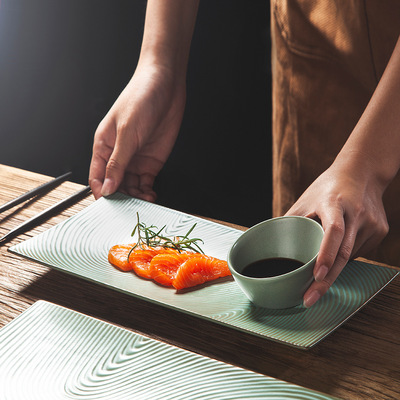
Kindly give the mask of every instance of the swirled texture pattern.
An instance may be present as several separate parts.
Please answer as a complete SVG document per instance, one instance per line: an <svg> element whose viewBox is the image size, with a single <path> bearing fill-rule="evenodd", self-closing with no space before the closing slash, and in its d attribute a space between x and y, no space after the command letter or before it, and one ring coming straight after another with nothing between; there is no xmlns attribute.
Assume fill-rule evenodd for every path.
<svg viewBox="0 0 400 400"><path fill-rule="evenodd" d="M150 281L144 280L131 273L125 273L114 268L107 261L108 250L113 244L130 243L135 240L129 235L136 223L136 213L139 213L141 221L148 225L167 226L167 233L171 235L181 235L186 233L193 224L197 223L192 236L204 239L203 251L209 255L222 259L226 259L229 249L242 232L231 228L157 205L139 200L120 194L116 194L109 198L102 198L66 221L33 238L14 246L10 250L53 267L151 301L257 335L302 348L312 347L344 322L358 310L395 277L398 272L389 268L358 262L349 263L328 293L316 305L309 309L300 307L284 310L268 310L254 307L248 300L231 277L226 278L188 290L177 292L173 289L159 286Z"/></svg>
<svg viewBox="0 0 400 400"><path fill-rule="evenodd" d="M47 302L39 301L10 323L0 330L0 377L1 399L6 400L72 400L76 399L95 400L107 399L112 400L159 400L264 399L291 399L328 400L332 397L195 354L137 334Z"/></svg>

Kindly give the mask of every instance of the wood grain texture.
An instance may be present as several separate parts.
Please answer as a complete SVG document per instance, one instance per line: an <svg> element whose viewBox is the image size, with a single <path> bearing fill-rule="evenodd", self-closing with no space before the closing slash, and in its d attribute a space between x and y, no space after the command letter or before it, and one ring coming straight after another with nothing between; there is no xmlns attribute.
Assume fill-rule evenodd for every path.
<svg viewBox="0 0 400 400"><path fill-rule="evenodd" d="M40 299L49 301L180 347L241 367L344 399L400 399L400 284L397 278L359 312L320 344L308 351L299 350L260 338L135 298L63 273L25 259L7 251L8 247L43 231L73 215L95 200L90 196L37 227L13 239L0 247L0 328L9 322L36 301ZM4 234L10 229L47 207L75 192L83 186L70 182L65 182L48 194L9 210L0 216L0 234ZM0 165L0 205L50 179L46 176Z"/></svg>

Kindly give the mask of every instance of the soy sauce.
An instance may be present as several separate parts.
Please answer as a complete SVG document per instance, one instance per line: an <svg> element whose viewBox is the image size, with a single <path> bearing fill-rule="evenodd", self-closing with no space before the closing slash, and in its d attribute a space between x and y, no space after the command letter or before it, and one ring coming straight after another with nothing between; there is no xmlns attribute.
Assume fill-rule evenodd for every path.
<svg viewBox="0 0 400 400"><path fill-rule="evenodd" d="M298 260L290 258L281 257L272 258L262 259L249 264L242 270L241 274L249 277L258 278L272 277L284 274L292 271L298 268L304 264L304 263Z"/></svg>

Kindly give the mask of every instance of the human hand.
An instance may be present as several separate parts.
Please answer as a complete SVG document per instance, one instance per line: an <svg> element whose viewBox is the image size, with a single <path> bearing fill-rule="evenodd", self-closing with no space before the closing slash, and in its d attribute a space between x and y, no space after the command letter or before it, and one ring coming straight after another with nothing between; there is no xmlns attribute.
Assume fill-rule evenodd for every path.
<svg viewBox="0 0 400 400"><path fill-rule="evenodd" d="M100 197L109 195L118 190L135 197L150 201L154 201L156 197L153 187L155 178L163 166L169 155L175 142L181 124L186 98L186 89L184 80L177 77L169 70L162 66L146 64L139 65L131 80L97 128L94 138L93 151L89 174L89 183L96 199Z"/></svg>
<svg viewBox="0 0 400 400"><path fill-rule="evenodd" d="M327 170L314 181L287 213L287 215L300 215L315 219L320 221L325 232L314 269L315 280L304 295L304 305L309 308L324 295L337 278L349 259L364 255L378 245L388 232L388 224L382 200L384 188L373 176L369 165L365 162L350 166L347 161L338 160Z"/></svg>

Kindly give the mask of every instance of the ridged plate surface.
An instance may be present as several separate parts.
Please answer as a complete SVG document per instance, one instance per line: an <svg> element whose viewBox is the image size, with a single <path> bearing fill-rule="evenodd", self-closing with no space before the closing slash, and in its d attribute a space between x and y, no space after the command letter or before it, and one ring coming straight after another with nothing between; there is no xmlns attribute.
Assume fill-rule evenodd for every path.
<svg viewBox="0 0 400 400"><path fill-rule="evenodd" d="M108 250L114 244L131 243L135 240L130 235L136 221L136 211L147 225L166 226L169 234L184 235L196 221L197 225L192 235L204 239L203 251L209 255L225 259L232 244L243 232L157 205L138 200L121 194L117 194L108 199L102 198L66 221L33 238L14 246L10 250L53 267L142 298L154 302L205 318L264 337L302 348L308 348L313 346L339 326L393 279L397 272L391 269L359 262L352 262L346 267L328 293L313 307L306 309L301 306L285 310L269 310L255 307L248 300L231 277L226 278L189 290L178 292L171 288L161 287L153 282L139 278L133 273L122 272L109 265L107 258Z"/></svg>
<svg viewBox="0 0 400 400"><path fill-rule="evenodd" d="M47 302L39 301L18 317L0 330L0 378L1 400L50 400L73 399L98 400L104 399L115 400L165 400L282 399L327 400L333 398L314 391L245 370L168 345Z"/></svg>

